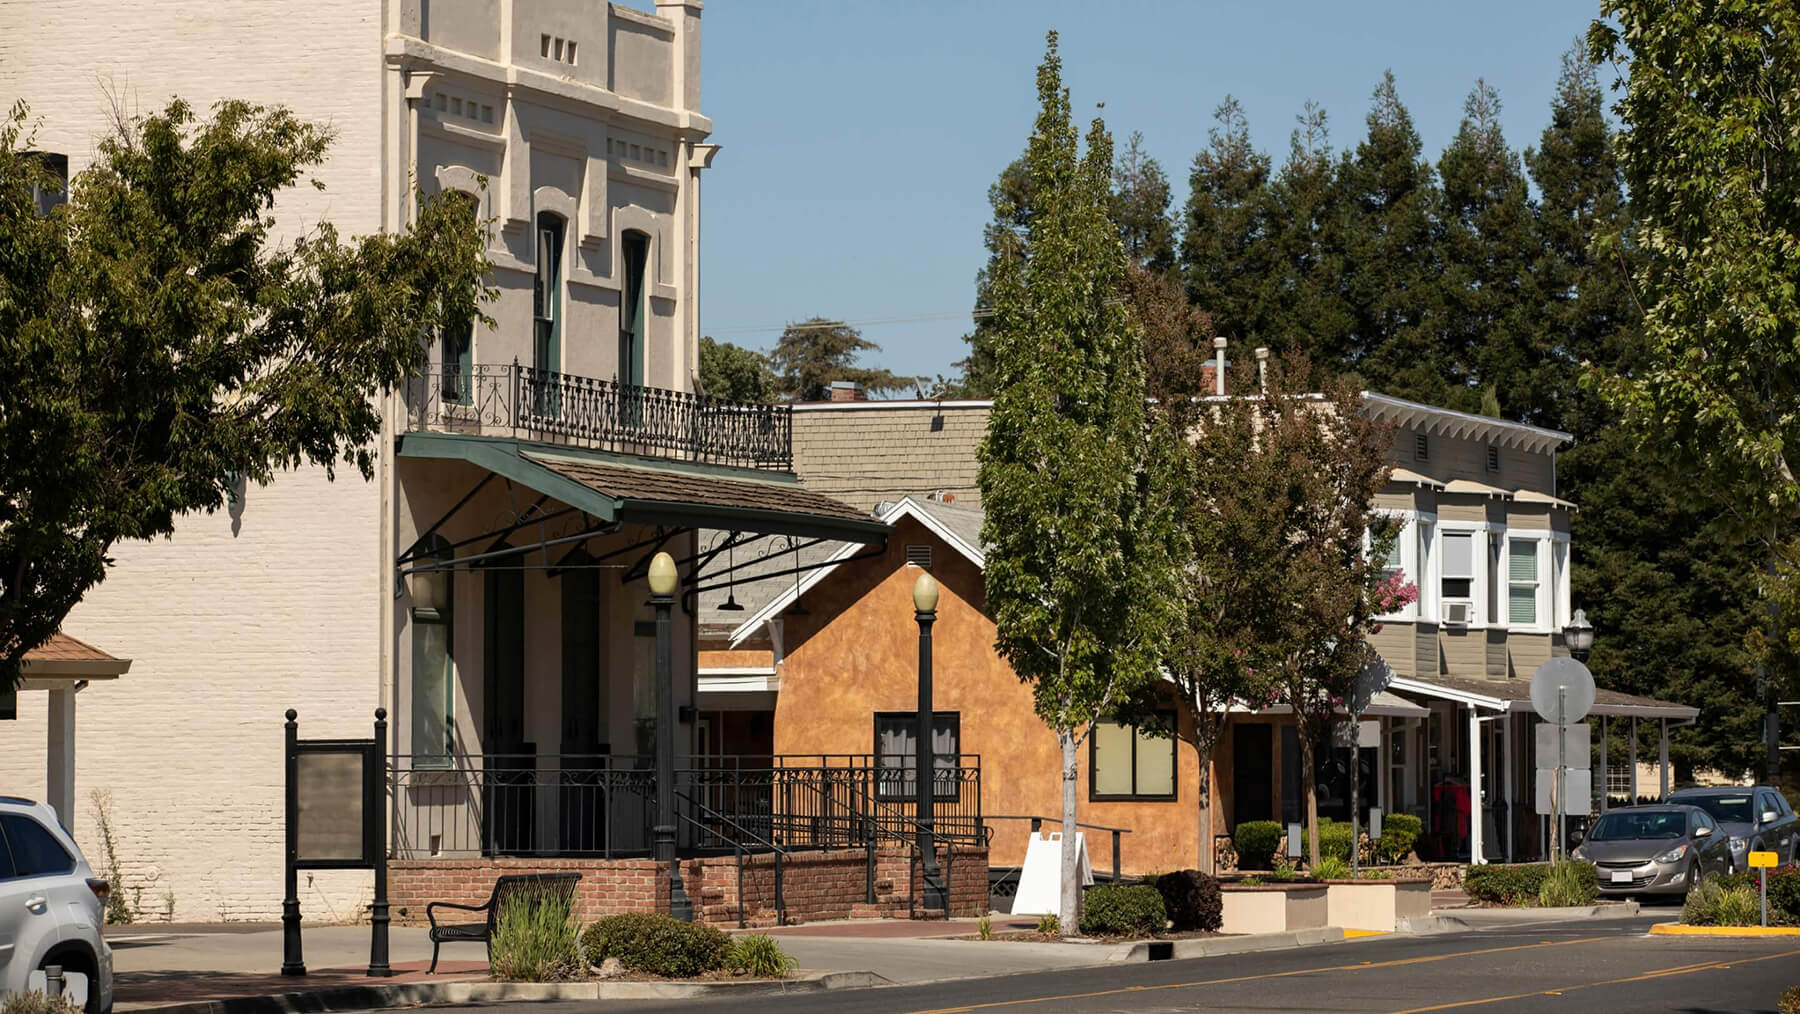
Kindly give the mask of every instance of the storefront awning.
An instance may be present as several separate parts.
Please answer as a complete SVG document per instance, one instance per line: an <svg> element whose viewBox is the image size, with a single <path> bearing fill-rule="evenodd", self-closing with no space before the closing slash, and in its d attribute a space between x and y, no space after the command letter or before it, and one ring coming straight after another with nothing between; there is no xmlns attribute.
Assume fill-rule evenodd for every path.
<svg viewBox="0 0 1800 1014"><path fill-rule="evenodd" d="M1429 710L1390 692L1382 691L1373 695L1368 706L1360 713L1363 718L1391 717L1408 718L1425 718L1429 716ZM1228 710L1234 714L1253 714L1262 716L1285 715L1292 713L1292 709L1283 703L1260 709L1253 709L1235 705ZM1339 714L1348 714L1340 708Z"/></svg>
<svg viewBox="0 0 1800 1014"><path fill-rule="evenodd" d="M544 494L603 522L652 526L698 527L830 539L861 544L882 543L891 528L864 511L803 488L791 475L564 449L510 439L451 434L409 433L402 438L399 453L402 457L462 460Z"/></svg>
<svg viewBox="0 0 1800 1014"><path fill-rule="evenodd" d="M1389 686L1390 690L1416 697L1451 701L1484 710L1500 712L1531 712L1530 681L1526 679L1490 680L1435 676L1431 677L1396 677ZM1597 688L1594 705L1589 710L1589 715L1619 717L1642 717L1685 721L1697 718L1700 709L1687 705Z"/></svg>

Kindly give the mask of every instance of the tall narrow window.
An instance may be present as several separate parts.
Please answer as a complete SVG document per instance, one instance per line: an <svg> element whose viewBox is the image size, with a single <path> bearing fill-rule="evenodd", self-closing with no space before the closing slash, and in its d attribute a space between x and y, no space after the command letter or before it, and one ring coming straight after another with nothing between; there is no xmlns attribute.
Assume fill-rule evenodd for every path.
<svg viewBox="0 0 1800 1014"><path fill-rule="evenodd" d="M1538 544L1537 540L1511 539L1509 543L1509 606L1508 619L1512 625L1535 626L1538 622Z"/></svg>
<svg viewBox="0 0 1800 1014"><path fill-rule="evenodd" d="M48 185L34 181L32 185L32 195L39 214L47 217L56 206L66 203L68 184L68 156L57 153L27 152L27 157L36 159L52 178Z"/></svg>
<svg viewBox="0 0 1800 1014"><path fill-rule="evenodd" d="M1444 532L1443 539L1441 593L1444 600L1470 601L1473 597L1474 561L1473 534L1468 532Z"/></svg>
<svg viewBox="0 0 1800 1014"><path fill-rule="evenodd" d="M649 239L643 232L625 232L620 240L624 272L621 300L617 368L617 379L621 384L641 386L644 382L645 335L647 315L645 295L645 279L649 246Z"/></svg>
<svg viewBox="0 0 1800 1014"><path fill-rule="evenodd" d="M1503 611L1506 600L1505 567L1505 550L1506 540L1504 534L1494 533L1489 535L1488 558L1488 572L1489 578L1486 584L1488 592L1488 622L1495 625L1501 624L1506 619Z"/></svg>
<svg viewBox="0 0 1800 1014"><path fill-rule="evenodd" d="M472 400L472 362L474 327L473 313L446 322L440 337L440 391L442 400L447 404L469 404ZM479 218L478 202L474 195L454 191L454 197L473 218Z"/></svg>
<svg viewBox="0 0 1800 1014"><path fill-rule="evenodd" d="M554 375L561 370L560 344L562 317L562 266L564 223L559 216L547 212L539 214L537 222L537 263L534 284L534 316L533 381L530 392L533 412L544 415L557 415L558 404Z"/></svg>
<svg viewBox="0 0 1800 1014"><path fill-rule="evenodd" d="M453 751L453 708L454 690L453 641L454 586L453 571L445 569L416 572L410 584L413 596L411 608L413 650L411 706L411 747L417 767L447 767ZM446 539L433 535L428 542L428 552L417 557L416 566L448 564L454 555Z"/></svg>

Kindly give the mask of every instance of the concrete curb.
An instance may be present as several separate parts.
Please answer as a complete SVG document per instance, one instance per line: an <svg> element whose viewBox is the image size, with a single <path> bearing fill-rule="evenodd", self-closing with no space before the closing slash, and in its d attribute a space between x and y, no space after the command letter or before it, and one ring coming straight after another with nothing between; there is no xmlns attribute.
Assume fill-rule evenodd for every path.
<svg viewBox="0 0 1800 1014"><path fill-rule="evenodd" d="M1688 936L1702 936L1732 938L1800 937L1800 927L1724 926L1696 926L1677 923L1659 923L1652 926L1649 931L1653 935Z"/></svg>
<svg viewBox="0 0 1800 1014"><path fill-rule="evenodd" d="M1209 957L1341 942L1347 939L1342 929L1333 927L1266 934L1201 938L1167 941L1142 941L1116 945L1107 960L1113 962L1128 962Z"/></svg>
<svg viewBox="0 0 1800 1014"><path fill-rule="evenodd" d="M621 981L550 983L462 982L348 986L261 996L160 1005L131 1005L120 1010L152 1011L156 1014L295 1014L340 1011L360 1011L407 1005L489 1002L511 1003L583 1000L705 999L811 993L892 985L888 979L867 971L806 972L791 979L742 982L625 982Z"/></svg>

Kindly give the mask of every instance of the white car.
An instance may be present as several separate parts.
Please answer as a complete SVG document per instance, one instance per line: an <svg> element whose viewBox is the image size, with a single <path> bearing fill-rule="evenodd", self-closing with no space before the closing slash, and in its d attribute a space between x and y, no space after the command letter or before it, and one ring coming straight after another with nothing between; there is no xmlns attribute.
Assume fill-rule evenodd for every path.
<svg viewBox="0 0 1800 1014"><path fill-rule="evenodd" d="M35 973L51 965L85 978L67 992L78 997L85 984L86 1010L92 1014L110 1011L112 1004L113 957L102 933L107 881L98 879L49 806L16 797L0 795L0 996L29 989Z"/></svg>

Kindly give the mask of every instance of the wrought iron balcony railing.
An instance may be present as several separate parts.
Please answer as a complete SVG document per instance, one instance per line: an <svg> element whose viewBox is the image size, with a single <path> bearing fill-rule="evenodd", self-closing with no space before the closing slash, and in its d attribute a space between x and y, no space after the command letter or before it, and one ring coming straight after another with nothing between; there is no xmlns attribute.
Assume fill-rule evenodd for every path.
<svg viewBox="0 0 1800 1014"><path fill-rule="evenodd" d="M511 366L478 366L466 371L434 369L409 379L405 389L409 430L512 436L552 443L683 461L783 471L792 470L792 409L788 406L732 402L694 394L540 370L514 362Z"/></svg>

